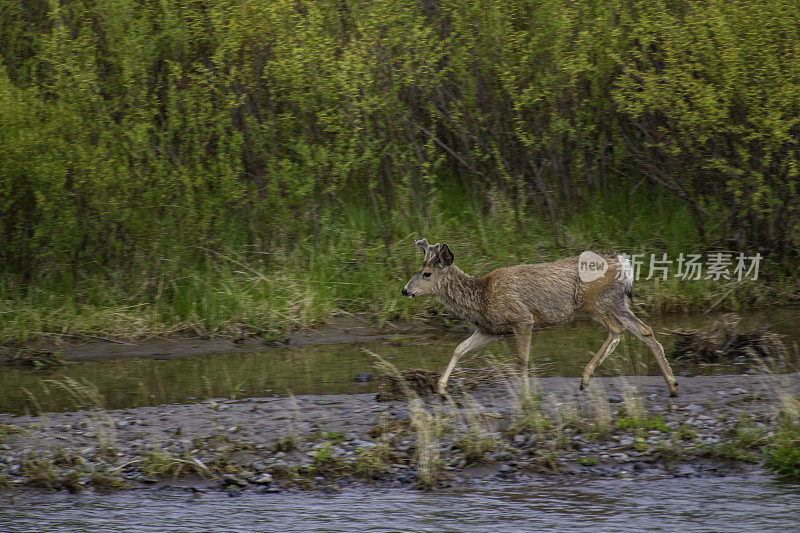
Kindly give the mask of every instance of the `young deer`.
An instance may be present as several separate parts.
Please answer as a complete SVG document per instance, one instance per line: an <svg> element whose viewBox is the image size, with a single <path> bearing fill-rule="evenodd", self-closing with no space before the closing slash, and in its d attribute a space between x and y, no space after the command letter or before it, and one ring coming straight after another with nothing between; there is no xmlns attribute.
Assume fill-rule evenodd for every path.
<svg viewBox="0 0 800 533"><path fill-rule="evenodd" d="M606 265L605 269L592 275L581 275L578 256L547 263L525 264L496 269L480 277L469 276L454 265L454 257L447 245L431 245L425 239L415 242L425 255L422 266L401 291L408 298L433 293L450 309L474 326L475 333L456 347L450 362L438 382L438 392L443 395L449 377L461 356L507 334L515 333L517 354L521 365L524 389L528 390L528 364L532 329L570 322L577 311L581 311L610 330L607 339L584 369L580 386L581 390L586 388L594 371L616 347L623 332L627 330L645 343L652 353L673 397L677 394L677 383L659 342L655 339L652 329L636 317L629 308L626 297L632 295L632 279L629 262L622 256L589 254Z"/></svg>

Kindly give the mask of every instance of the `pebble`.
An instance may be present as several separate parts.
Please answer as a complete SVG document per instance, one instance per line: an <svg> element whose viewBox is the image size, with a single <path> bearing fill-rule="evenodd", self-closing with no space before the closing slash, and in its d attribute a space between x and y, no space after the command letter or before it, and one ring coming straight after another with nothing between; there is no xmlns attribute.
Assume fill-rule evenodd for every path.
<svg viewBox="0 0 800 533"><path fill-rule="evenodd" d="M167 411L133 409L129 412L116 412L115 427L129 429L118 433L117 444L120 456L113 460L97 454L98 446L93 423L88 424L77 416L60 418L47 428L30 430L18 446L27 444L31 447L15 450L5 442L0 445L0 474L13 484L26 483L20 463L31 453L54 457L50 451L30 441L58 438L69 439L66 443L53 440L72 454L78 453L91 462L70 467L90 481L89 471L107 471L117 465L134 462L116 474L126 479L154 485L158 481L142 475L140 459L155 446L161 451L198 459L209 466L217 457L212 448L219 446L219 453L229 453L237 444L207 438L212 431L220 431L241 442L243 433L252 432L253 448L230 457L241 470L234 474L226 474L214 490L227 492L232 497L240 496L245 489L261 494L281 492L269 471L294 470L306 465L315 466L312 460L320 446L329 446L328 452L349 462L356 460L356 450L375 447L365 432L381 420L376 413L389 413L392 419L404 419L409 415L402 401L378 406L346 400L298 398L306 409L300 414L277 418L286 403L284 399L261 402L264 420L242 418L242 432L234 437L236 418L212 413L196 403L197 417L214 419L207 431L199 430L193 420L183 423L183 433L173 436L170 428L156 421L152 431L138 428L149 424L144 420L133 418L138 412L155 421ZM533 433L514 435L490 434L504 443L487 456L496 465L481 467L491 472L485 479L508 479L538 465L537 458L552 446L558 455L554 458L562 473L607 476L628 474L650 477L666 473L678 477L689 477L717 471L728 472L728 466L705 465L691 459L668 471L651 448L643 452L632 449L633 444L692 446L717 443L727 439L726 428L733 428L738 419L737 409L726 408L721 411L701 402L677 409L671 406L666 413L658 403L648 407L650 417L656 412L664 412L665 423L674 433L655 430L619 432L597 441L578 431L564 431L561 437L570 440L566 449L549 434L545 436ZM415 483L417 470L412 457L417 443L405 430L375 440L382 443L390 439L395 463L378 478L380 486L400 486ZM344 434L343 443L310 442L301 437L300 450L272 453L275 437L284 434L289 423L300 434L352 431ZM452 474L470 472L461 470L467 463L465 453L452 445L449 434L437 438L442 462ZM326 405L337 405L336 414L348 413L342 426L325 419ZM676 438L678 427L690 425L698 435L696 441L680 441ZM720 403L719 396L731 397L747 393L746 389L736 388L719 395L714 391L707 394ZM205 403L211 409L228 409L227 400L218 399ZM578 461L586 456L601 460L597 465L578 466ZM331 486L331 480L317 476L314 485L319 489ZM468 474L451 478L458 484L472 482L474 474ZM622 403L622 396L608 396L609 403ZM487 409L503 412L503 407L487 405ZM64 476L66 466L59 466L59 475ZM195 448L194 437L204 441ZM769 430L771 422L759 424ZM717 418L724 412L728 420ZM504 426L499 422L491 431Z"/></svg>
<svg viewBox="0 0 800 533"><path fill-rule="evenodd" d="M689 412L693 416L698 414L701 413L706 410L704 407L695 404L691 404L684 409Z"/></svg>
<svg viewBox="0 0 800 533"><path fill-rule="evenodd" d="M245 486L249 483L243 480L232 474L223 474L221 478L223 483L226 485Z"/></svg>
<svg viewBox="0 0 800 533"><path fill-rule="evenodd" d="M697 470L692 466L687 464L683 464L676 467L673 475L676 477L689 477L693 476L697 474Z"/></svg>
<svg viewBox="0 0 800 533"><path fill-rule="evenodd" d="M252 483L260 485L265 485L273 483L273 477L268 473L264 473L251 479Z"/></svg>

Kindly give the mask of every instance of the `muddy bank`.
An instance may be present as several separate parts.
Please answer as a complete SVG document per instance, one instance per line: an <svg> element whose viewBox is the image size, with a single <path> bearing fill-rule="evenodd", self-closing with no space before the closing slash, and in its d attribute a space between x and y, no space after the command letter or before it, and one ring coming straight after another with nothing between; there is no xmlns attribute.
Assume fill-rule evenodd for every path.
<svg viewBox="0 0 800 533"><path fill-rule="evenodd" d="M9 364L22 353L34 352L55 354L65 361L93 361L113 359L167 359L223 353L253 353L268 350L277 346L311 346L325 344L348 344L386 342L391 341L401 336L405 339L424 338L441 333L441 328L435 324L423 322L388 322L378 327L357 316L336 319L329 324L313 329L289 332L283 335L250 333L246 335L214 337L188 336L155 337L142 339L125 340L94 336L53 335L50 339L26 343L21 346L0 346L0 364ZM468 331L467 326L455 326L452 331Z"/></svg>
<svg viewBox="0 0 800 533"><path fill-rule="evenodd" d="M451 316L445 329L440 316L410 321L389 321L379 326L362 315L337 316L324 326L281 334L252 330L237 336L208 337L197 334L178 335L133 339L120 339L88 335L48 334L41 339L17 345L0 345L0 364L8 365L21 354L36 353L50 353L69 362L129 359L167 359L225 353L257 353L284 346L297 347L308 346L404 342L450 336L456 345L464 335L471 333L470 326ZM785 335L787 347L798 340L796 325L800 316L796 307L785 307L774 310L750 312L742 316L742 328L771 328L777 333ZM653 327L662 343L671 343L675 337L676 329L713 327L719 314L701 315L674 314L646 318L646 322ZM576 328L594 333L593 352L599 347L605 337L605 330L587 317L579 317L569 325L538 330L534 338L534 343L541 337L552 343Z"/></svg>
<svg viewBox="0 0 800 533"><path fill-rule="evenodd" d="M283 398L216 399L199 403L102 411L94 410L26 416L0 415L0 488L35 487L76 491L111 488L133 488L159 484L183 484L195 491L224 490L235 496L243 490L278 491L294 488L333 490L355 483L370 483L388 486L443 485L523 478L529 475L624 477L715 476L760 467L760 449L774 431L776 413L782 400L799 392L800 374L778 375L699 376L681 378L678 398L667 398L665 385L659 377L595 378L589 390L580 393L577 378L544 378L537 381L541 402L521 415L506 382L488 382L452 403L431 396L422 403L400 401L377 403L374 394L306 396ZM742 439L743 430L753 438Z"/></svg>

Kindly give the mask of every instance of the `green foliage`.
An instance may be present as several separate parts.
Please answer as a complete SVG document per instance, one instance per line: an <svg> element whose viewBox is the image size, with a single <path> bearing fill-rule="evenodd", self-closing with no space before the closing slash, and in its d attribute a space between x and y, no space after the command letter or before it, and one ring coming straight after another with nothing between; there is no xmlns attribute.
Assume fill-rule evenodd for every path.
<svg viewBox="0 0 800 533"><path fill-rule="evenodd" d="M643 431L649 431L656 430L666 433L669 431L668 427L664 423L662 415L658 415L654 417L620 417L617 421L617 427L621 429Z"/></svg>
<svg viewBox="0 0 800 533"><path fill-rule="evenodd" d="M344 476L350 473L351 467L344 459L334 456L331 452L332 443L326 443L318 450L313 459L313 470L314 474L329 477L335 477Z"/></svg>
<svg viewBox="0 0 800 533"><path fill-rule="evenodd" d="M730 441L725 442L709 446L705 453L708 457L720 458L734 461L738 461L752 463L756 463L760 460L756 455L738 446L736 442Z"/></svg>
<svg viewBox="0 0 800 533"><path fill-rule="evenodd" d="M765 445L767 441L766 429L757 425L751 416L745 414L739 418L733 432L733 441L739 447L745 449L757 449Z"/></svg>
<svg viewBox="0 0 800 533"><path fill-rule="evenodd" d="M529 395L521 394L514 396L514 409L511 423L506 430L507 435L527 434L532 432L535 433L540 433L553 427L551 423L544 414L542 407L542 399L540 394L534 393Z"/></svg>
<svg viewBox="0 0 800 533"><path fill-rule="evenodd" d="M344 439L344 434L339 432L333 432L329 431L324 434L324 438L334 445L338 445L343 443Z"/></svg>
<svg viewBox="0 0 800 533"><path fill-rule="evenodd" d="M679 439L687 441L693 441L698 437L697 433L694 429L689 426L685 424L681 424L678 429L677 435Z"/></svg>
<svg viewBox="0 0 800 533"><path fill-rule="evenodd" d="M497 438L474 431L469 431L458 438L454 444L463 452L468 463L480 462L484 460L487 453L492 452L501 447L501 443Z"/></svg>
<svg viewBox="0 0 800 533"><path fill-rule="evenodd" d="M43 457L28 457L20 463L20 471L27 479L29 485L47 489L55 488L59 484L60 480L58 472L50 460Z"/></svg>
<svg viewBox="0 0 800 533"><path fill-rule="evenodd" d="M766 449L766 465L776 475L783 478L800 478L800 420L797 416L786 413L782 413L779 417L777 430L774 443Z"/></svg>
<svg viewBox="0 0 800 533"><path fill-rule="evenodd" d="M20 434L24 434L25 430L19 428L13 425L7 424L0 424L0 443L4 442L6 436L9 435Z"/></svg>
<svg viewBox="0 0 800 533"><path fill-rule="evenodd" d="M390 448L385 444L379 444L366 450L361 450L352 465L353 475L366 479L373 479L379 476L383 473L391 470L389 466L395 457Z"/></svg>
<svg viewBox="0 0 800 533"><path fill-rule="evenodd" d="M314 463L324 463L331 460L332 456L330 451L331 443L325 443L317 452L314 457Z"/></svg>
<svg viewBox="0 0 800 533"><path fill-rule="evenodd" d="M156 450L151 450L148 454L143 457L141 461L141 469L144 476L151 477L172 477L176 479L181 475L197 475L211 477L212 473L210 469L197 459L188 459L177 457L169 453ZM220 456L215 459L214 463L215 469L225 473L226 470L225 466L229 464L224 456ZM93 478L96 483L104 483L98 478Z"/></svg>
<svg viewBox="0 0 800 533"><path fill-rule="evenodd" d="M0 297L0 338L22 339L44 332L129 332L277 330L326 320L337 307L385 318L412 315L422 305L396 301L396 284L414 269L407 247L413 237L438 235L463 246L462 256L478 267L548 258L592 246L651 251L699 251L712 246L772 250L770 275L794 280L800 245L800 147L800 14L788 0L674 2L520 2L383 0L351 3L285 0L35 1L7 5L0 23ZM664 310L709 304L707 284L698 283L684 301L647 301ZM739 305L754 299L752 286L726 296ZM686 290L673 279L664 291L681 296Z"/></svg>
<svg viewBox="0 0 800 533"><path fill-rule="evenodd" d="M145 476L152 477L163 477L176 475L179 470L180 463L176 462L173 457L163 452L155 450L151 450L144 458L141 466L142 472Z"/></svg>

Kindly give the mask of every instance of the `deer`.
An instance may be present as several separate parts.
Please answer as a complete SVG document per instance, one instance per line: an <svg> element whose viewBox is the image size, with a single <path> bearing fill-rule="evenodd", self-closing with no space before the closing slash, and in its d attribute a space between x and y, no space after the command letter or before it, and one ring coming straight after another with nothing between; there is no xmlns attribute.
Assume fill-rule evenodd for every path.
<svg viewBox="0 0 800 533"><path fill-rule="evenodd" d="M437 391L444 398L448 379L462 356L506 335L514 334L516 341L516 352L521 369L523 393L529 394L528 369L532 330L568 323L582 313L609 329L606 340L585 367L581 377L580 390L586 389L596 369L615 349L625 331L630 332L649 348L668 387L670 396L677 396L677 383L660 343L656 339L652 329L630 310L627 298L632 298L633 277L629 262L625 256L606 253L585 252L579 256L563 258L553 262L515 265L496 269L482 276L470 276L454 265L454 256L447 244L429 245L427 238L414 242L424 255L423 263L400 292L407 298L435 294L444 305L474 328L472 335L457 346L447 367L438 380Z"/></svg>

